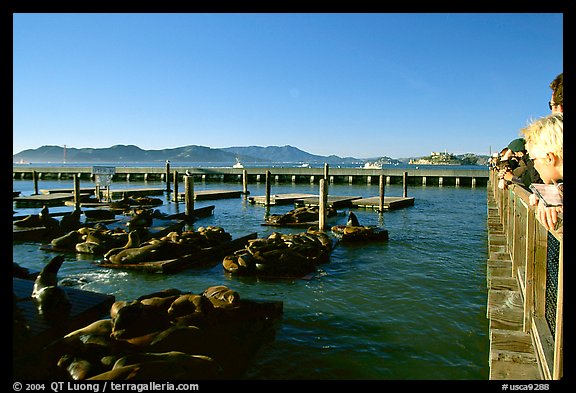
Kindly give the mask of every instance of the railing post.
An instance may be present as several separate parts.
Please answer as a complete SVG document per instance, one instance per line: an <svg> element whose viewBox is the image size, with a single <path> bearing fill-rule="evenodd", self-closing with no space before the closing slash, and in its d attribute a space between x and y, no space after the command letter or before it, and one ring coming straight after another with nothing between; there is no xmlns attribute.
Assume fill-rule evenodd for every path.
<svg viewBox="0 0 576 393"><path fill-rule="evenodd" d="M526 231L526 259L524 305L524 315L523 332L529 332L532 326L532 317L534 310L534 279L535 257L536 232L535 221L535 215L533 209L530 209L527 214Z"/></svg>
<svg viewBox="0 0 576 393"><path fill-rule="evenodd" d="M555 329L554 354L553 379L557 380L563 377L563 280L563 239L560 240L559 259L558 263L557 294Z"/></svg>

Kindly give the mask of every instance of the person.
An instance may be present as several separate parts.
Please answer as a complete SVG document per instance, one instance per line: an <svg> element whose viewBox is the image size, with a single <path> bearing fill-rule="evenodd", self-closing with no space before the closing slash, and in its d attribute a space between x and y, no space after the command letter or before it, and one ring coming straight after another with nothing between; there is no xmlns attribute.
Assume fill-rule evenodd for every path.
<svg viewBox="0 0 576 393"><path fill-rule="evenodd" d="M560 73L550 84L549 86L552 90L552 94L551 99L548 104L550 109L553 113L563 113L563 73ZM539 200L535 194L530 195L529 204L532 206L537 206L538 210L538 215L547 217L547 222L553 221L553 217L557 216L557 209L553 207L546 207L543 203L539 203Z"/></svg>
<svg viewBox="0 0 576 393"><path fill-rule="evenodd" d="M542 183L542 182L538 173L535 169L533 163L525 147L525 140L522 138L517 138L509 143L507 150L503 158L509 163L499 170L498 177L504 180L505 184L514 183L519 185L528 191L530 191L530 184L535 183Z"/></svg>
<svg viewBox="0 0 576 393"><path fill-rule="evenodd" d="M550 87L552 90L552 94L551 99L549 102L549 107L552 113L563 113L563 73L561 73L550 83Z"/></svg>
<svg viewBox="0 0 576 393"><path fill-rule="evenodd" d="M539 174L544 184L556 184L562 197L563 195L563 112L556 112L547 116L540 118L521 130L521 134L523 135L528 153L533 161L535 169ZM558 213L563 213L563 206L545 206L544 203L531 196L530 204L534 206L537 202L537 218L547 230L554 229L558 221Z"/></svg>

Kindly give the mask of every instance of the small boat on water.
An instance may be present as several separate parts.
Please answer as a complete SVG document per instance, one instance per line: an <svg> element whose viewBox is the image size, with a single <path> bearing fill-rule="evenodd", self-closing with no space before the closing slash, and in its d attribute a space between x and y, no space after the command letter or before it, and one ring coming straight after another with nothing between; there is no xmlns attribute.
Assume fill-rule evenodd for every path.
<svg viewBox="0 0 576 393"><path fill-rule="evenodd" d="M364 166L362 167L365 169L382 169L382 165L381 163L373 162L366 162Z"/></svg>
<svg viewBox="0 0 576 393"><path fill-rule="evenodd" d="M236 163L231 167L239 169L244 168L244 166L237 157L236 159Z"/></svg>
<svg viewBox="0 0 576 393"><path fill-rule="evenodd" d="M309 168L311 167L309 163L300 163L302 164L298 167L305 168Z"/></svg>

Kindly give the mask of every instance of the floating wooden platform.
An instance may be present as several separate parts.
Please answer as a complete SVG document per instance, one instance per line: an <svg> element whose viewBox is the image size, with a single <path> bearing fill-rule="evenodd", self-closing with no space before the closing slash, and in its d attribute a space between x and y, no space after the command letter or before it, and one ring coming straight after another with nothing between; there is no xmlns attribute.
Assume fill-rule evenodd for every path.
<svg viewBox="0 0 576 393"><path fill-rule="evenodd" d="M212 200L219 199L236 198L241 197L242 191L236 190L202 190L194 192L194 200ZM179 200L185 200L185 193L178 193Z"/></svg>
<svg viewBox="0 0 576 393"><path fill-rule="evenodd" d="M117 264L111 263L105 260L96 264L99 266L109 268L125 270L135 270L156 273L173 273L184 269L191 268L205 267L221 260L227 255L244 247L248 242L248 240L257 238L257 233L253 233L236 239L216 247L208 248L198 252L174 259L158 261L135 263L137 264Z"/></svg>
<svg viewBox="0 0 576 393"><path fill-rule="evenodd" d="M65 201L74 199L74 193L52 193L50 194L41 194L28 196L24 196L13 198L13 200L16 204L17 207L42 207L43 205L50 206L55 206L64 205Z"/></svg>
<svg viewBox="0 0 576 393"><path fill-rule="evenodd" d="M296 200L306 198L315 197L319 196L314 194L292 193L288 193L286 194L278 194L270 195L270 205L282 205L291 204L295 202ZM255 196L248 198L250 203L255 204L266 204L266 196Z"/></svg>
<svg viewBox="0 0 576 393"><path fill-rule="evenodd" d="M287 223L280 224L274 223L270 223L266 222L261 224L263 226L288 227L286 228L301 228L318 227L319 225L319 221L309 221L309 222Z"/></svg>
<svg viewBox="0 0 576 393"><path fill-rule="evenodd" d="M71 188L55 188L53 189L41 189L39 190L40 194L48 195L51 194L64 193L68 193L73 195L75 189ZM80 188L80 192L82 195L82 193L90 195L94 195L95 191L95 187L91 187L89 188Z"/></svg>
<svg viewBox="0 0 576 393"><path fill-rule="evenodd" d="M21 313L30 329L30 339L27 343L30 351L41 348L56 339L72 331L83 327L97 320L107 316L109 317L110 308L115 300L115 296L66 287L62 287L68 295L72 306L68 317L63 316L53 323L49 323L42 316L38 314L37 307L30 297L33 289L34 281L17 278L13 278L13 291L16 298L16 302L15 306ZM38 353L28 353L24 350L21 355L25 357L30 354L33 357L38 355Z"/></svg>
<svg viewBox="0 0 576 393"><path fill-rule="evenodd" d="M49 235L50 231L45 227L21 227L13 226L13 241L39 241L47 239Z"/></svg>
<svg viewBox="0 0 576 393"><path fill-rule="evenodd" d="M414 197L386 197L385 195L384 200L383 208L386 210L395 209L414 205ZM365 208L373 208L378 209L380 205L380 199L379 195L374 197L370 197L357 199L351 202L354 207Z"/></svg>
<svg viewBox="0 0 576 393"><path fill-rule="evenodd" d="M348 207L352 206L353 201L361 198L361 196L332 196L328 195L327 200L327 204L335 209L344 207ZM295 206L319 206L319 199L318 195L313 197L302 198L295 201Z"/></svg>

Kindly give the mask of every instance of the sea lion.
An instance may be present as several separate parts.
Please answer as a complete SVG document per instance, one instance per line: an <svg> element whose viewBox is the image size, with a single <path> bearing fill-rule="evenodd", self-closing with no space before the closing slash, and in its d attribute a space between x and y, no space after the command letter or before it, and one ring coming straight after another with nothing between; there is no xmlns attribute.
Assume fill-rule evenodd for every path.
<svg viewBox="0 0 576 393"><path fill-rule="evenodd" d="M52 239L50 244L54 247L58 248L67 249L75 249L76 244L78 244L81 240L82 235L76 230L71 230L66 234L60 237Z"/></svg>
<svg viewBox="0 0 576 393"><path fill-rule="evenodd" d="M202 296L206 297L212 304L216 308L218 307L223 308L237 307L240 301L240 296L238 292L230 289L225 286L213 286L206 289L202 294Z"/></svg>
<svg viewBox="0 0 576 393"><path fill-rule="evenodd" d="M49 210L47 206L48 205L43 205L43 207L40 212L39 217L41 224L45 227L50 230L55 230L60 229L60 225L59 221L50 216Z"/></svg>
<svg viewBox="0 0 576 393"><path fill-rule="evenodd" d="M35 214L32 214L20 220L14 221L13 224L14 225L18 227L25 228L39 227L43 226L41 221L39 215Z"/></svg>
<svg viewBox="0 0 576 393"><path fill-rule="evenodd" d="M39 313L47 318L56 317L62 318L67 316L71 308L71 304L67 294L62 288L57 286L57 274L65 259L63 255L57 255L46 265L38 275L35 281L31 297L36 303Z"/></svg>
<svg viewBox="0 0 576 393"><path fill-rule="evenodd" d="M121 247L118 247L110 249L109 251L104 254L104 258L108 260L109 260L111 256L115 255L122 251L126 249L132 248L139 247L140 243L140 238L138 234L138 231L134 230L131 230L128 235L128 239L125 245Z"/></svg>
<svg viewBox="0 0 576 393"><path fill-rule="evenodd" d="M351 210L349 213L348 220L346 225L349 226L357 227L361 225L360 224L357 217L356 216Z"/></svg>
<svg viewBox="0 0 576 393"><path fill-rule="evenodd" d="M146 335L153 332L165 329L169 325L168 316L166 311L162 312L157 307L144 305L139 301L132 301L117 310L113 323L113 327L111 335L114 339L127 339Z"/></svg>
<svg viewBox="0 0 576 393"><path fill-rule="evenodd" d="M73 211L69 214L63 215L60 221L60 228L65 231L75 230L80 227L80 219L82 211L79 206L76 206Z"/></svg>
<svg viewBox="0 0 576 393"><path fill-rule="evenodd" d="M220 365L209 356L195 355L177 351L170 351L163 353L138 353L125 356L117 360L112 369L114 370L126 366L138 364L146 364L145 369L148 369L146 375L148 378L171 379L211 379L220 378L223 371Z"/></svg>

